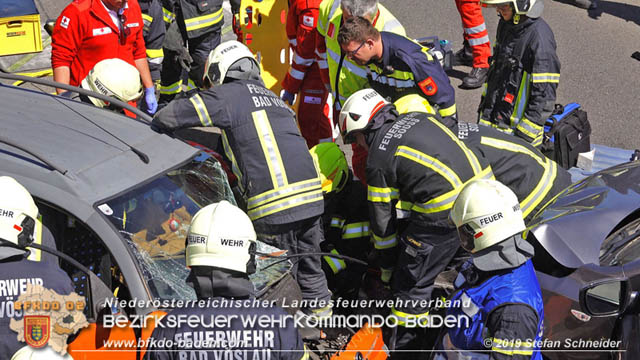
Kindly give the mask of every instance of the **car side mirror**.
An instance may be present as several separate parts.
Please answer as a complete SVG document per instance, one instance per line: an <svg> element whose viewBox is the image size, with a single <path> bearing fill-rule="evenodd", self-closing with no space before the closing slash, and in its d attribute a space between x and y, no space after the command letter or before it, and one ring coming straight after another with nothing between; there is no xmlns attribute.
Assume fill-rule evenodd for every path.
<svg viewBox="0 0 640 360"><path fill-rule="evenodd" d="M583 311L592 316L598 317L611 316L616 316L622 314L626 309L632 297L628 279L607 279L602 281L596 282L583 287L580 291L580 304Z"/></svg>

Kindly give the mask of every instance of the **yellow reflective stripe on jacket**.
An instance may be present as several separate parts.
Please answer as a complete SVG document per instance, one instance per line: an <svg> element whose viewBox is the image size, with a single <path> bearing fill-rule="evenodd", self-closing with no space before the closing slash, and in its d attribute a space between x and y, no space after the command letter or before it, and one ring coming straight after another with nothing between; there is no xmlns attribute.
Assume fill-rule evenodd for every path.
<svg viewBox="0 0 640 360"><path fill-rule="evenodd" d="M333 217L330 222L330 227L332 227L342 229L343 225L344 227L345 219L338 217Z"/></svg>
<svg viewBox="0 0 640 360"><path fill-rule="evenodd" d="M288 183L284 165L272 130L265 110L252 112L255 127L258 133L258 137L268 166L274 189L279 187L283 187Z"/></svg>
<svg viewBox="0 0 640 360"><path fill-rule="evenodd" d="M206 27L214 25L223 20L223 9L221 8L214 13L192 18L186 19L184 21L186 27L186 31L192 31Z"/></svg>
<svg viewBox="0 0 640 360"><path fill-rule="evenodd" d="M551 83L559 83L560 74L558 73L532 73L532 82L535 83L542 83L546 82Z"/></svg>
<svg viewBox="0 0 640 360"><path fill-rule="evenodd" d="M164 57L164 53L162 48L160 49L153 49L147 48L146 50L146 54L148 58L157 58Z"/></svg>
<svg viewBox="0 0 640 360"><path fill-rule="evenodd" d="M435 111L426 98L416 94L409 94L400 98L394 102L395 107L399 114L403 114L411 112L419 112L424 113L435 114Z"/></svg>
<svg viewBox="0 0 640 360"><path fill-rule="evenodd" d="M313 190L321 189L321 182L319 178L314 178L278 187L274 189L249 198L247 202L247 208L251 209L264 204L270 202L302 192Z"/></svg>
<svg viewBox="0 0 640 360"><path fill-rule="evenodd" d="M411 209L413 211L426 214L431 214L443 211L449 211L452 207L455 200L461 188L457 187L448 192L424 203L414 203ZM495 179L490 165L478 174L471 178L464 184L476 179Z"/></svg>
<svg viewBox="0 0 640 360"><path fill-rule="evenodd" d="M233 174L238 178L238 185L243 193L244 189L242 179L243 176L228 140L227 134L226 134L225 130L222 130L221 133L222 142L224 151L227 156L231 161L231 165Z"/></svg>
<svg viewBox="0 0 640 360"><path fill-rule="evenodd" d="M497 130L510 135L513 135L514 131L513 129L499 126L498 125L483 119L479 119L478 123L481 125L491 127Z"/></svg>
<svg viewBox="0 0 640 360"><path fill-rule="evenodd" d="M482 167L479 161L473 152L450 130L443 124L439 121L433 118L428 119L437 126L462 150L465 156L475 175L479 174L482 170Z"/></svg>
<svg viewBox="0 0 640 360"><path fill-rule="evenodd" d="M189 99L191 103L192 103L203 126L207 127L208 126L213 126L212 122L205 104L203 100L199 94L196 94Z"/></svg>
<svg viewBox="0 0 640 360"><path fill-rule="evenodd" d="M398 147L395 156L403 157L418 163L432 170L437 173L450 183L454 189L462 185L462 182L456 173L438 159L416 150L403 145Z"/></svg>
<svg viewBox="0 0 640 360"><path fill-rule="evenodd" d="M372 233L372 236L374 240L374 247L377 249L387 249L395 247L397 244L397 237L395 233L391 235L386 237L382 237L378 236L374 233Z"/></svg>
<svg viewBox="0 0 640 360"><path fill-rule="evenodd" d="M143 19L144 25L148 27L153 21L153 17L150 16L150 15L142 13L142 17Z"/></svg>
<svg viewBox="0 0 640 360"><path fill-rule="evenodd" d="M369 220L364 222L351 223L344 225L343 230L342 239L351 239L369 236L370 234L370 224Z"/></svg>
<svg viewBox="0 0 640 360"><path fill-rule="evenodd" d="M446 108L442 108L438 110L438 112L441 116L445 117L454 115L457 111L456 106L455 104Z"/></svg>
<svg viewBox="0 0 640 360"><path fill-rule="evenodd" d="M168 94L166 95L175 94L181 92L182 80L178 80L177 82L167 85L161 85L160 88L160 94Z"/></svg>
<svg viewBox="0 0 640 360"><path fill-rule="evenodd" d="M389 188L375 187L368 184L368 192L367 197L368 201L375 202L390 202L393 200L398 199L399 194L399 190L395 188Z"/></svg>
<svg viewBox="0 0 640 360"><path fill-rule="evenodd" d="M519 88L518 94L515 101L512 113L510 117L510 126L514 129L523 117L529 97L531 76L524 70Z"/></svg>
<svg viewBox="0 0 640 360"><path fill-rule="evenodd" d="M310 356L309 353L309 351L306 345L304 345L303 350L304 348L304 353L300 359L298 360L308 360Z"/></svg>
<svg viewBox="0 0 640 360"><path fill-rule="evenodd" d="M535 160L544 170L543 175L536 186L528 196L520 202L523 217L527 217L540 203L547 195L553 186L557 173L557 169L554 163L548 158L542 158L526 147L518 144L498 139L487 137L481 137L481 144L503 150L525 154Z"/></svg>
<svg viewBox="0 0 640 360"><path fill-rule="evenodd" d="M417 85L414 80L413 73L405 71L395 70L390 74L386 75L381 75L382 69L374 65L369 65L366 70L368 74L372 76L373 81L384 84L394 87L399 88L411 88Z"/></svg>
<svg viewBox="0 0 640 360"><path fill-rule="evenodd" d="M42 215L38 215L38 216L35 222L34 237L33 243L38 245L42 245L43 231L42 219ZM29 247L30 255L29 253L28 260L29 260L38 262L42 260L42 250Z"/></svg>
<svg viewBox="0 0 640 360"><path fill-rule="evenodd" d="M329 266L334 274L336 274L342 270L346 268L346 263L341 259L328 256L323 256L323 257L325 261ZM340 255L336 249L331 250L332 255L333 254Z"/></svg>
<svg viewBox="0 0 640 360"><path fill-rule="evenodd" d="M525 355L525 356L533 354L534 345L532 341L528 341L516 339L517 340L511 339L512 340L493 338L492 341L492 346L491 350L507 355Z"/></svg>
<svg viewBox="0 0 640 360"><path fill-rule="evenodd" d="M252 221L290 208L322 200L323 198L322 190L321 189L314 191L306 192L291 196L284 199L266 204L258 207L247 212Z"/></svg>
<svg viewBox="0 0 640 360"><path fill-rule="evenodd" d="M543 131L543 126L535 123L529 120L524 116L517 125L516 129L531 138L535 139L541 135Z"/></svg>
<svg viewBox="0 0 640 360"><path fill-rule="evenodd" d="M412 314L404 312L397 310L394 306L391 310L391 315L397 319L398 325L402 326L406 326L409 319L413 319L411 322L417 325L420 324L428 324L429 317L429 313L428 311L424 313L418 314Z"/></svg>
<svg viewBox="0 0 640 360"><path fill-rule="evenodd" d="M166 23L170 23L174 21L172 20L175 20L175 14L163 7L163 19Z"/></svg>

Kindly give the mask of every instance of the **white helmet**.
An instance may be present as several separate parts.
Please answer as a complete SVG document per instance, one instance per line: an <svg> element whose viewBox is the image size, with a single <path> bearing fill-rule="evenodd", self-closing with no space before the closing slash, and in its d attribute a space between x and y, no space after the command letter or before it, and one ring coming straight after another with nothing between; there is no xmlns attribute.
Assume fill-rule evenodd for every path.
<svg viewBox="0 0 640 360"><path fill-rule="evenodd" d="M38 216L38 210L33 199L27 190L13 178L6 176L0 176L0 238L10 242L24 247L33 241L35 226L35 222Z"/></svg>
<svg viewBox="0 0 640 360"><path fill-rule="evenodd" d="M339 117L339 123L344 143L346 144L354 142L354 132L365 131L372 125L371 121L377 112L385 106L390 103L380 95L374 89L364 89L356 92L349 97L342 108Z"/></svg>
<svg viewBox="0 0 640 360"><path fill-rule="evenodd" d="M256 242L256 235L251 221L247 215L240 209L225 200L220 202L208 205L198 211L193 217L187 238L186 251L186 265L190 267L197 266L204 266L221 268L246 273L248 264L252 258L249 252L252 243Z"/></svg>
<svg viewBox="0 0 640 360"><path fill-rule="evenodd" d="M59 353L53 350L50 346L46 346L42 348L34 348L28 345L18 350L11 358L11 360L74 360L68 353L63 356Z"/></svg>
<svg viewBox="0 0 640 360"><path fill-rule="evenodd" d="M471 181L463 187L454 203L450 216L458 231L462 247L469 252L474 253L487 248L525 230L525 226L517 197L510 188L495 180L480 179Z"/></svg>
<svg viewBox="0 0 640 360"><path fill-rule="evenodd" d="M538 14L538 12L541 12L543 7L541 0L480 0L480 2L489 5L498 5L508 3L512 3L515 14L522 15L534 15L530 17L538 17L542 14ZM535 7L534 14L528 14L530 10L531 10ZM535 6L537 1L540 6Z"/></svg>
<svg viewBox="0 0 640 360"><path fill-rule="evenodd" d="M217 86L222 84L227 76L239 79L259 79L260 75L260 66L247 46L235 40L231 40L222 43L215 48L209 55L205 65L203 77L203 84L205 88L212 86ZM232 73L229 71L233 64L245 58L249 60L241 69Z"/></svg>
<svg viewBox="0 0 640 360"><path fill-rule="evenodd" d="M124 102L136 100L142 96L143 92L139 71L132 65L121 59L115 58L103 60L97 63L81 83L82 88L115 98ZM102 108L109 105L101 100L93 97L88 97L94 105Z"/></svg>

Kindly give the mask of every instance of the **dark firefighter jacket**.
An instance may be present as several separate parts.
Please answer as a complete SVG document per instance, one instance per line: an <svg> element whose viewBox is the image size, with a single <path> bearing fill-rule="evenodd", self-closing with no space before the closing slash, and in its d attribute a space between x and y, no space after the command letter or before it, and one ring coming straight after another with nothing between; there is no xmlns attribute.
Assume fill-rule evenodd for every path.
<svg viewBox="0 0 640 360"><path fill-rule="evenodd" d="M367 189L360 181L350 179L344 189L338 193L334 194L334 198L325 200L325 212L323 217L325 237L325 241L333 246L332 252L365 260L368 253L371 248L370 233L370 225L367 207ZM343 260L326 256L324 260L329 266L334 274L339 272L348 266Z"/></svg>
<svg viewBox="0 0 640 360"><path fill-rule="evenodd" d="M490 167L486 159L473 153L447 128L431 115L424 113L413 112L401 115L394 121L383 124L375 133L370 145L367 166L368 199L372 232L376 249L388 249L397 245L396 204L399 200L402 210L410 210L410 222L417 222L423 227L433 227L450 228L448 216L454 201L463 184L472 179L481 178L493 178Z"/></svg>
<svg viewBox="0 0 640 360"><path fill-rule="evenodd" d="M560 63L556 53L556 43L552 30L542 18L533 19L525 17L518 24L501 20L498 25L497 36L487 82L484 90L479 109L479 122L509 133L514 133L537 146L541 145L544 123L554 108L560 75Z"/></svg>
<svg viewBox="0 0 640 360"><path fill-rule="evenodd" d="M309 358L308 351L290 316L282 308L257 306L252 304L253 299L236 299L216 297L204 301L228 303L214 308L197 306L175 309L162 318L151 335L152 340L144 358L150 360L191 359L214 359L305 360ZM186 317L200 319L201 323L193 326L181 319Z"/></svg>
<svg viewBox="0 0 640 360"><path fill-rule="evenodd" d="M475 124L460 122L451 129L471 150L482 155L489 161L495 178L511 189L517 196L521 206L522 213L526 220L530 220L537 212L543 206L557 194L571 184L570 174L556 163L545 156L531 144L519 138L505 134L492 128Z"/></svg>
<svg viewBox="0 0 640 360"><path fill-rule="evenodd" d="M427 99L432 107L438 108L438 113L444 117L452 116L456 113L455 98L455 93L447 75L437 59L430 54L427 48L403 36L388 32L380 31L383 48L383 54L380 63L373 63L368 66L368 77L371 87L383 96L392 102L409 93L419 94Z"/></svg>
<svg viewBox="0 0 640 360"><path fill-rule="evenodd" d="M160 79L160 73L164 56L163 49L163 43L165 36L165 24L163 20L163 13L162 6L159 0L140 0L139 4L141 8L144 25L143 32L143 36L145 43L147 57L152 78L155 81Z"/></svg>
<svg viewBox="0 0 640 360"><path fill-rule="evenodd" d="M165 21L169 23L174 19L180 19L180 11L184 21L184 25L188 38L192 39L216 30L220 30L224 22L222 0L163 0L163 8Z"/></svg>
<svg viewBox="0 0 640 360"><path fill-rule="evenodd" d="M297 127L294 112L276 95L257 81L237 80L199 93L191 97L174 100L154 117L153 124L161 129L174 129L204 126L220 127L225 155L231 160L233 173L238 177L238 185L247 202L247 212L252 221L267 224L286 224L323 214L323 198L320 179L304 140Z"/></svg>

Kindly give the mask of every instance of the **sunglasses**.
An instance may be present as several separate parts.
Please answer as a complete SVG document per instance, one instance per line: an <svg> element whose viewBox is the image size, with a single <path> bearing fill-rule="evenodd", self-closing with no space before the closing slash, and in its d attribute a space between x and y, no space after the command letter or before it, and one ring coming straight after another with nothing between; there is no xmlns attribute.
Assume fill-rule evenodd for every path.
<svg viewBox="0 0 640 360"><path fill-rule="evenodd" d="M122 45L126 44L126 40L129 35L130 35L131 31L131 29L126 26L126 22L127 18L125 17L124 12L120 14L118 14L120 25L119 39L120 45Z"/></svg>

